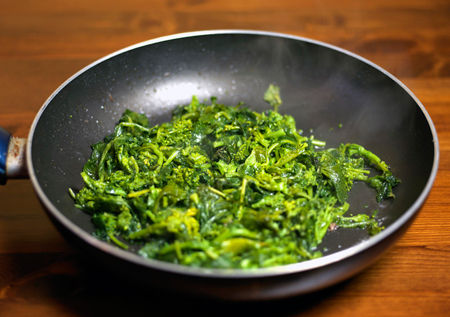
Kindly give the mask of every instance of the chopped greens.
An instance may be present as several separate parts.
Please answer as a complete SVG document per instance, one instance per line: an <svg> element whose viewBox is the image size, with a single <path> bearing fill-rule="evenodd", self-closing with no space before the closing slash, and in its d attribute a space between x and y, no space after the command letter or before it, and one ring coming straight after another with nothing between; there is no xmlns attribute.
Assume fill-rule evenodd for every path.
<svg viewBox="0 0 450 317"><path fill-rule="evenodd" d="M345 216L349 208L348 195L355 181L364 182L375 189L377 202L394 197L392 190L399 182L382 159L358 144L343 144L336 148L324 148L325 142L301 135L297 130L293 116L277 113L281 102L278 87L271 85L263 98L274 108L260 114L241 105L225 106L212 97L210 104L202 103L194 96L190 104L176 108L171 121L150 127L147 116L126 110L112 134L92 147L92 154L81 172L85 185L78 193L70 191L77 207L92 215L96 236L126 249L131 245L137 246L142 256L189 266L219 268L255 268L289 264L320 257L318 246L329 228L363 228L374 234L382 230L374 217L363 214Z"/></svg>

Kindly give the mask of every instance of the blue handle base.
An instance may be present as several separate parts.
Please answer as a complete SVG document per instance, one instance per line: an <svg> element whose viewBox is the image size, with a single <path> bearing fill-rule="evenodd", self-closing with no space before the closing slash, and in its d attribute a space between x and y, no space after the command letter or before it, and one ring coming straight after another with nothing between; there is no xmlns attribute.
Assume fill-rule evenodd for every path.
<svg viewBox="0 0 450 317"><path fill-rule="evenodd" d="M6 174L6 165L8 149L11 136L7 131L0 127L0 185L4 185L5 184L7 179Z"/></svg>

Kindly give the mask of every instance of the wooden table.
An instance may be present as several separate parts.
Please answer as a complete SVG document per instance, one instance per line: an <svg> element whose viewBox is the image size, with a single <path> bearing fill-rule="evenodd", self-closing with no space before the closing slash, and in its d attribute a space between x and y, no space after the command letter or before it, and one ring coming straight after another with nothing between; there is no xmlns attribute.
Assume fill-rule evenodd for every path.
<svg viewBox="0 0 450 317"><path fill-rule="evenodd" d="M78 253L66 244L51 224L42 210L28 180L10 180L5 187L0 188L0 316L67 316L144 315L180 315L190 310L201 315L226 315L249 311L252 315L289 316L309 315L314 316L449 316L450 307L450 151L450 2L446 0L385 0L371 1L349 0L293 1L222 0L218 1L196 0L174 0L160 1L142 0L12 1L0 0L0 124L15 135L25 137L35 115L48 95L67 78L82 67L108 53L137 42L168 34L186 31L223 28L256 29L283 32L317 39L348 49L378 64L402 80L423 103L434 121L439 135L441 151L440 169L430 196L413 225L399 242L371 267L350 280L315 294L279 301L259 303L219 303L165 294L149 289L145 294L109 280L87 266Z"/></svg>

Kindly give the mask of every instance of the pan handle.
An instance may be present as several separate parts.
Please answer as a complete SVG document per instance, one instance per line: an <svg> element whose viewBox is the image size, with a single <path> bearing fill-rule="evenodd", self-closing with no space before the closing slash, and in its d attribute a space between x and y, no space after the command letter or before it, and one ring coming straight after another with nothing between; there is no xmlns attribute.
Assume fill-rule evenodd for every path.
<svg viewBox="0 0 450 317"><path fill-rule="evenodd" d="M0 185L5 185L7 178L24 178L28 176L25 158L26 138L20 138L14 137L8 132L0 127Z"/></svg>

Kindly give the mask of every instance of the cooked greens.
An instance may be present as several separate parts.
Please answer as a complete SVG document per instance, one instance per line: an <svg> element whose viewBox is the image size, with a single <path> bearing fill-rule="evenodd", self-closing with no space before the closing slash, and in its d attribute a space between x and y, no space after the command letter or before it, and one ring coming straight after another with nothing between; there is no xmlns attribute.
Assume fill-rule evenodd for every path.
<svg viewBox="0 0 450 317"><path fill-rule="evenodd" d="M176 108L171 121L150 127L147 116L126 110L110 137L92 146L92 154L81 173L85 186L77 193L71 192L77 207L91 214L96 236L126 249L132 244L142 256L189 266L220 268L259 268L298 262L322 256L317 247L330 227L353 227L366 228L372 235L382 230L374 217L363 214L344 216L349 207L348 194L355 181L362 181L375 189L377 202L393 196L392 188L400 182L392 174L385 162L373 153L357 144L343 144L336 148L324 149L325 143L298 133L293 116L279 114L277 109L281 104L278 87L272 85L263 97L274 108L260 114L241 105L225 107L212 97L210 103L202 103L194 96L190 104Z"/></svg>

